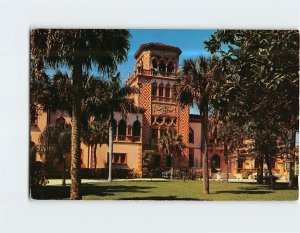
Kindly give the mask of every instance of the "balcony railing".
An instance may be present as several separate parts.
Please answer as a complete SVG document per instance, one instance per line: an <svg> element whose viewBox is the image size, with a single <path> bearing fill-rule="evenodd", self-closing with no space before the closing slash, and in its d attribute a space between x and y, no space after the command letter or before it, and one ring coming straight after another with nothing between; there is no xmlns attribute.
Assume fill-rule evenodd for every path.
<svg viewBox="0 0 300 233"><path fill-rule="evenodd" d="M144 69L138 68L136 71L137 74L148 75L150 75L160 77L170 77L175 78L176 76L176 74L174 73L162 71L159 71L155 69L146 70Z"/></svg>
<svg viewBox="0 0 300 233"><path fill-rule="evenodd" d="M142 136L137 136L121 135L117 135L119 136L114 135L113 137L113 141L116 142L129 142L140 143L142 138L140 137Z"/></svg>
<svg viewBox="0 0 300 233"><path fill-rule="evenodd" d="M152 100L154 101L167 102L174 102L173 98L169 97L157 96L152 96Z"/></svg>

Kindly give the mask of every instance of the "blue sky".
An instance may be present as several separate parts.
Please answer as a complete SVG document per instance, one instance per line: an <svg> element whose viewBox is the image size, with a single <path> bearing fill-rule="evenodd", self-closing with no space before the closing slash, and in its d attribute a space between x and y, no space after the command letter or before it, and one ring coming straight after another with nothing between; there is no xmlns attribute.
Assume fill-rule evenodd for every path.
<svg viewBox="0 0 300 233"><path fill-rule="evenodd" d="M209 53L205 50L203 42L208 39L215 30L178 30L156 29L143 29L141 30L130 30L131 35L130 40L130 49L128 55L128 59L125 63L121 64L118 68L120 72L123 79L125 80L129 73L129 71L132 75L135 62L134 54L137 50L141 44L145 43L154 42L158 42L167 44L178 47L183 51L180 57L180 64L183 59L191 57L196 57L200 55L209 56Z"/></svg>
<svg viewBox="0 0 300 233"><path fill-rule="evenodd" d="M201 55L208 56L211 54L205 50L203 42L208 39L215 30L177 30L155 29L144 29L140 30L130 30L131 35L130 40L130 49L128 54L128 58L126 62L118 66L118 69L121 75L123 81L127 78L129 73L132 75L135 63L134 54L137 50L141 44L145 43L154 42L158 42L167 44L178 47L183 51L180 57L179 63L182 63L183 59L192 57L196 57ZM191 113L199 114L197 109L192 108Z"/></svg>

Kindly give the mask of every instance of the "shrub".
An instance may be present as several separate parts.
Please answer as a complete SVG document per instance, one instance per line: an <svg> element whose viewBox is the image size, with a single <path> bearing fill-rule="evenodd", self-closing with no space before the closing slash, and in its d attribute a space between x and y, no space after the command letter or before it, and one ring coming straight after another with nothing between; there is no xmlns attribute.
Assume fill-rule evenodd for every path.
<svg viewBox="0 0 300 233"><path fill-rule="evenodd" d="M201 170L197 169L189 168L177 168L179 169L174 169L173 179L182 180L197 180L202 178L202 174Z"/></svg>
<svg viewBox="0 0 300 233"><path fill-rule="evenodd" d="M108 177L108 168L102 168L92 169L84 168L82 169L81 170L81 178L84 179L107 179ZM126 179L135 178L139 177L139 175L134 169L122 168L114 168L116 169L112 169L112 177L116 179Z"/></svg>
<svg viewBox="0 0 300 233"><path fill-rule="evenodd" d="M35 162L31 162L30 165L30 175L29 177L30 187L34 187L46 185L48 182L47 177L47 173L46 168L44 163L37 161Z"/></svg>

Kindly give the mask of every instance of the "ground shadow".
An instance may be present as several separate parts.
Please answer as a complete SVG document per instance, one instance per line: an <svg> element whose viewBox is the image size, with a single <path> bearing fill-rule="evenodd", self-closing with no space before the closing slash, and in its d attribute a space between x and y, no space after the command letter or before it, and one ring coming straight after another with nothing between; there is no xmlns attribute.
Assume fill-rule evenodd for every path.
<svg viewBox="0 0 300 233"><path fill-rule="evenodd" d="M217 191L213 193L216 194L223 194L227 193L232 194L256 194L254 195L261 194L269 194L273 193L272 191L256 190L228 190L224 191Z"/></svg>
<svg viewBox="0 0 300 233"><path fill-rule="evenodd" d="M85 184L82 188L82 196L92 195L97 196L113 196L117 193L121 192L140 193L145 193L150 192L146 190L148 190L153 188L155 187L141 186L131 186L117 185L113 186L107 185L101 185ZM32 188L31 192L31 196L33 199L44 200L49 200L53 199L57 200L62 199L69 199L70 195L70 186L63 187L61 186L46 186L42 187Z"/></svg>
<svg viewBox="0 0 300 233"><path fill-rule="evenodd" d="M146 197L137 197L125 198L121 198L117 200L156 200L163 201L170 200L174 200L179 201L177 200L194 201L205 201L204 199L188 198L182 198L175 196L150 196Z"/></svg>

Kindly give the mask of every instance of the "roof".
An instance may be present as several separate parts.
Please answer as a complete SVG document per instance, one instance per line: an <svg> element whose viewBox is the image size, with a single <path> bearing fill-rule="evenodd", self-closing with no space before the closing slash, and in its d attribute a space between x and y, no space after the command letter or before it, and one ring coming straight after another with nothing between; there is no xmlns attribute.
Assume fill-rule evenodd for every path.
<svg viewBox="0 0 300 233"><path fill-rule="evenodd" d="M167 51L171 51L176 52L179 56L182 52L181 49L177 47L161 43L157 42L153 42L149 43L141 44L141 45L137 51L135 52L134 57L137 58L140 53L144 50L155 49Z"/></svg>

